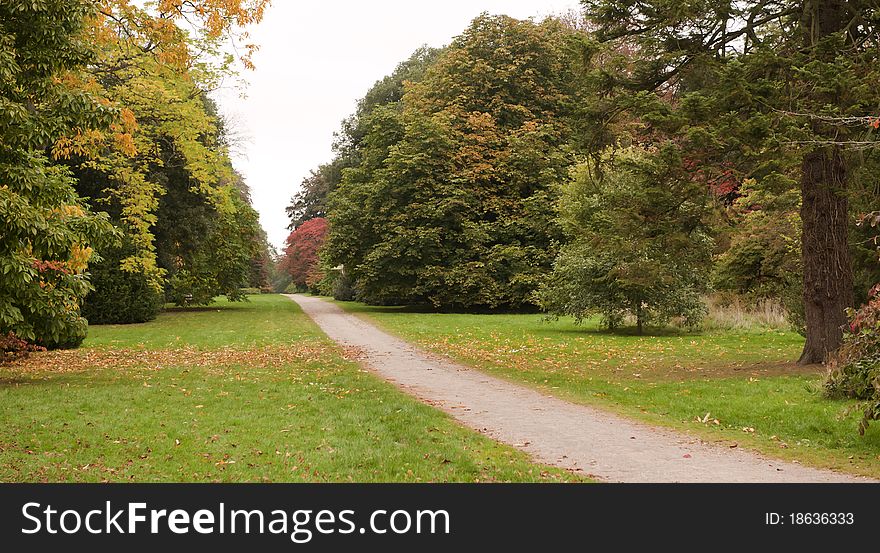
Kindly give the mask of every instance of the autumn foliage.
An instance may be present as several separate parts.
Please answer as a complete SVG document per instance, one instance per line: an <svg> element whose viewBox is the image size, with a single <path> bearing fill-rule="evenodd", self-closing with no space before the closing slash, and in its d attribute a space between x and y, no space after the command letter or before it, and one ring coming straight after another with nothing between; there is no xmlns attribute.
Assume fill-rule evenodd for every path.
<svg viewBox="0 0 880 553"><path fill-rule="evenodd" d="M319 266L318 252L326 240L328 229L328 224L326 218L320 217L308 220L291 232L286 241L287 246L282 261L283 269L291 275L293 283L302 288L312 288L324 277Z"/></svg>

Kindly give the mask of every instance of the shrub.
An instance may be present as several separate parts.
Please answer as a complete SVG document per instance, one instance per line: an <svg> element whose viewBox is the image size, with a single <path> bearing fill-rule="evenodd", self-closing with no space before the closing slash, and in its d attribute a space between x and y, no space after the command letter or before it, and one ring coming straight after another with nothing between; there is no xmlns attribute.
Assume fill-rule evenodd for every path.
<svg viewBox="0 0 880 553"><path fill-rule="evenodd" d="M880 283L870 290L867 303L857 310L848 310L849 324L845 331L843 345L830 361L828 374L825 385L827 395L831 397L848 397L867 401L863 418L859 426L859 433L863 434L871 420L880 419Z"/></svg>
<svg viewBox="0 0 880 553"><path fill-rule="evenodd" d="M356 298L354 287L351 277L343 272L335 273L335 278L329 283L331 287L330 290L333 298L338 301L354 301Z"/></svg>
<svg viewBox="0 0 880 553"><path fill-rule="evenodd" d="M255 295L263 293L261 288L255 287L242 287L244 288L240 288L240 293L244 295Z"/></svg>
<svg viewBox="0 0 880 553"><path fill-rule="evenodd" d="M94 290L86 297L82 309L82 315L92 324L121 324L140 323L153 320L161 309L164 301L163 294L151 284L146 274L124 270L121 266L121 261L136 252L132 245L104 250L101 262L90 264L91 280Z"/></svg>

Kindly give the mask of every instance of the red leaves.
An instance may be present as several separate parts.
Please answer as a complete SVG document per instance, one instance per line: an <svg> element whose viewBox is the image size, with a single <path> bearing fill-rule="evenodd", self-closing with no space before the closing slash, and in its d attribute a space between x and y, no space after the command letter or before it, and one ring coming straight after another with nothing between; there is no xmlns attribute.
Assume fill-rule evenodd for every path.
<svg viewBox="0 0 880 553"><path fill-rule="evenodd" d="M11 361L24 358L31 352L40 351L45 351L45 348L31 344L15 335L14 333L10 332L5 335L0 335L0 364Z"/></svg>
<svg viewBox="0 0 880 553"><path fill-rule="evenodd" d="M71 274L71 271L66 262L62 261L52 261L34 260L32 266L41 273L45 273L49 271L53 271L65 274Z"/></svg>
<svg viewBox="0 0 880 553"><path fill-rule="evenodd" d="M312 285L321 278L318 268L318 252L326 239L328 228L327 219L319 217L306 221L292 232L287 239L287 245L282 262L282 268L292 276L294 283L300 286L307 286Z"/></svg>
<svg viewBox="0 0 880 553"><path fill-rule="evenodd" d="M876 119L874 119L870 124L871 127L875 129L876 129L880 128L880 118Z"/></svg>

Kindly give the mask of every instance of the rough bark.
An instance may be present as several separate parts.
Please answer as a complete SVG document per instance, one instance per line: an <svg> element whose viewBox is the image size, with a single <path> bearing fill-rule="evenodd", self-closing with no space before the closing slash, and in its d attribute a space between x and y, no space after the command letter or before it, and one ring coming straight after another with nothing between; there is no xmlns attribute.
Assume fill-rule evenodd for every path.
<svg viewBox="0 0 880 553"><path fill-rule="evenodd" d="M838 147L825 147L809 152L803 157L801 181L802 203L801 214L803 226L802 253L804 276L804 300L806 331L806 341L799 364L824 363L829 354L840 347L842 340L842 328L846 321L845 308L851 306L853 281L848 245L848 202L846 197L847 171L845 162ZM835 53L817 47L823 39L844 29L848 20L848 3L844 0L805 0L802 22L804 46L814 51L814 55L828 61ZM837 103L838 98L823 94L813 100L829 104ZM817 126L813 130L819 136L830 132Z"/></svg>
<svg viewBox="0 0 880 553"><path fill-rule="evenodd" d="M845 162L836 148L827 148L806 154L803 160L801 181L802 201L801 215L803 224L802 251L804 278L804 299L806 330L806 341L799 363L804 364L825 362L828 354L836 350L841 344L843 326L846 322L845 308L851 306L852 298L853 279L848 244L848 202L845 194L847 179Z"/></svg>

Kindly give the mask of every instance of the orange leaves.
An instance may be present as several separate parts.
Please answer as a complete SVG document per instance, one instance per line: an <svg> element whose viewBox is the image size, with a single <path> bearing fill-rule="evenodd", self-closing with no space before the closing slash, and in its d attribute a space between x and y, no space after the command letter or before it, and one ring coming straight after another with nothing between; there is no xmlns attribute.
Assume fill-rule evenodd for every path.
<svg viewBox="0 0 880 553"><path fill-rule="evenodd" d="M112 124L110 128L114 132L113 137L113 147L118 151L129 157L133 157L137 155L138 151L135 143L133 134L137 131L138 127L137 121L135 116L131 109L125 108L121 108L118 122Z"/></svg>
<svg viewBox="0 0 880 553"><path fill-rule="evenodd" d="M876 118L878 119L874 119L870 124L871 127L875 129L876 129L880 128L880 118Z"/></svg>
<svg viewBox="0 0 880 553"><path fill-rule="evenodd" d="M124 154L132 157L137 155L137 149L133 137L130 133L114 133L114 144L117 149Z"/></svg>
<svg viewBox="0 0 880 553"><path fill-rule="evenodd" d="M161 0L157 7L161 14L174 18L178 17L197 18L203 22L209 36L217 37L233 25L243 27L257 23L262 20L266 8L271 0Z"/></svg>
<svg viewBox="0 0 880 553"><path fill-rule="evenodd" d="M120 120L122 124L124 129L128 131L132 131L137 129L137 122L136 118L134 114L131 109L126 108L120 109Z"/></svg>

